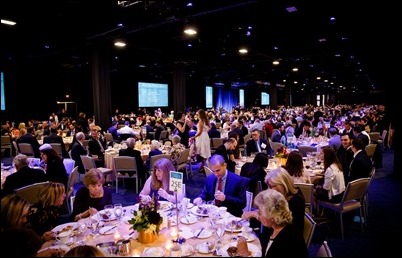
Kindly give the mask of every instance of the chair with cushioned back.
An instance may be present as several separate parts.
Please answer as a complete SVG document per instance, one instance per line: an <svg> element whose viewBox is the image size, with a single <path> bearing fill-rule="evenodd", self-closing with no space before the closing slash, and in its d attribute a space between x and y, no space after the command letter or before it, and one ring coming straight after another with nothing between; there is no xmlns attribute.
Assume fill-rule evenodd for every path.
<svg viewBox="0 0 402 258"><path fill-rule="evenodd" d="M1 138L1 149L4 156L5 150L8 150L9 152L9 156L12 156L12 143L11 139L9 135L2 135Z"/></svg>
<svg viewBox="0 0 402 258"><path fill-rule="evenodd" d="M313 194L314 184L304 183L294 183L295 187L299 187L303 195L304 196L306 209L309 214L313 214Z"/></svg>
<svg viewBox="0 0 402 258"><path fill-rule="evenodd" d="M332 253L328 245L327 241L324 240L322 244L320 245L319 249L318 249L316 254L315 257L332 257Z"/></svg>
<svg viewBox="0 0 402 258"><path fill-rule="evenodd" d="M83 164L85 171L86 172L87 172L92 168L96 168L100 170L105 177L106 180L107 175L109 175L113 173L113 170L108 168L102 167L97 167L95 161L92 157L84 155L81 155L81 160Z"/></svg>
<svg viewBox="0 0 402 258"><path fill-rule="evenodd" d="M316 223L313 219L309 214L310 213L305 212L304 219L304 228L303 235L306 243L308 249L309 247L315 231Z"/></svg>
<svg viewBox="0 0 402 258"><path fill-rule="evenodd" d="M72 207L70 203L70 198L75 195L74 190L74 186L76 181L79 174L78 170L78 166L75 166L71 173L69 175L67 184L66 195L66 200L67 208L70 214L71 214L72 210Z"/></svg>
<svg viewBox="0 0 402 258"><path fill-rule="evenodd" d="M62 148L60 143L50 143L51 146L56 152L60 157L63 157Z"/></svg>
<svg viewBox="0 0 402 258"><path fill-rule="evenodd" d="M158 159L162 158L166 158L170 160L171 155L169 154L160 154L152 156L150 158L150 168L149 173L151 176L154 164Z"/></svg>
<svg viewBox="0 0 402 258"><path fill-rule="evenodd" d="M116 193L118 193L118 185L119 179L122 179L123 183L123 188L124 186L124 179L129 178L133 178L135 181L136 193L138 193L138 181L139 177L138 176L137 165L135 157L125 156L115 156L117 157L113 157L114 167L114 175L116 183Z"/></svg>
<svg viewBox="0 0 402 258"><path fill-rule="evenodd" d="M298 150L302 156L303 157L307 157L307 153L310 152L317 152L317 148L312 146L304 145L298 146Z"/></svg>
<svg viewBox="0 0 402 258"><path fill-rule="evenodd" d="M191 149L187 148L181 152L180 155L179 159L178 159L176 167L176 171L179 171L184 170L186 174L187 180L189 179L189 171L188 166L190 169L191 178L193 176L192 173L191 165L189 156L190 152L190 150Z"/></svg>
<svg viewBox="0 0 402 258"><path fill-rule="evenodd" d="M359 209L361 228L364 232L363 225L363 217L364 207L363 209L364 196L367 192L369 182L371 178L360 178L355 180L348 183L345 190L343 197L340 203L334 203L323 201L317 200L317 209L318 211L322 208L328 209L340 214L339 216L341 227L341 231L343 241L344 239L343 214Z"/></svg>
<svg viewBox="0 0 402 258"><path fill-rule="evenodd" d="M42 182L36 183L19 188L15 190L15 194L23 198L27 201L32 204L37 204L39 200L39 190L45 185L49 183L47 180L46 182Z"/></svg>
<svg viewBox="0 0 402 258"><path fill-rule="evenodd" d="M275 156L279 148L283 147L285 146L281 143L277 142L272 142L270 139L270 143L272 150L272 155Z"/></svg>
<svg viewBox="0 0 402 258"><path fill-rule="evenodd" d="M213 174L213 172L208 166L204 166L204 169L206 177L210 175L211 174Z"/></svg>
<svg viewBox="0 0 402 258"><path fill-rule="evenodd" d="M33 157L35 156L34 153L32 145L29 143L18 143L19 154L20 153L21 153L27 156L28 157Z"/></svg>

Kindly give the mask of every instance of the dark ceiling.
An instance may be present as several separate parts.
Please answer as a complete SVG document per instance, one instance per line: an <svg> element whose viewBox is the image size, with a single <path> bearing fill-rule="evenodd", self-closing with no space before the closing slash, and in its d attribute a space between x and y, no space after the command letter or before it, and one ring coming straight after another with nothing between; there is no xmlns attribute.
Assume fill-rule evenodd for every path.
<svg viewBox="0 0 402 258"><path fill-rule="evenodd" d="M387 22L380 18L384 8L364 1L334 1L330 0L314 1L307 0L299 1L284 0L244 1L195 0L188 6L189 1L176 0L168 1L66 0L22 1L2 1L1 19L15 20L18 24L12 27L1 24L1 61L16 62L23 60L53 63L66 69L79 69L90 63L89 47L104 42L111 45L111 73L122 73L135 71L156 80L171 76L175 64L186 67L187 74L210 84L221 84L244 87L263 83L290 85L294 91L334 92L360 92L364 93L384 91L384 72L376 61L381 58L384 36L383 25ZM183 29L186 24L194 24L198 29L198 34L193 38L184 36ZM112 43L116 38L128 41L125 49L115 49ZM242 46L248 47L249 53L240 57L238 50ZM297 12L287 12L288 6L297 8ZM275 60L281 61L277 67L271 63ZM299 68L298 72L291 72L294 67Z"/></svg>

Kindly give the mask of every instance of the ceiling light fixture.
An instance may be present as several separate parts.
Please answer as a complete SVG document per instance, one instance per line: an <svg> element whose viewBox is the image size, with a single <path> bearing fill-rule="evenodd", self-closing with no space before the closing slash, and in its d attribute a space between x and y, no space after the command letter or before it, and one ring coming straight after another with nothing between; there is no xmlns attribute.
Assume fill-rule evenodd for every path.
<svg viewBox="0 0 402 258"><path fill-rule="evenodd" d="M248 50L245 48L241 48L237 51L239 51L239 53L244 54L248 53Z"/></svg>
<svg viewBox="0 0 402 258"><path fill-rule="evenodd" d="M117 41L113 44L117 47L125 47L126 45L126 43L122 41Z"/></svg>
<svg viewBox="0 0 402 258"><path fill-rule="evenodd" d="M12 26L16 25L16 22L9 20L1 19L1 24L11 25Z"/></svg>
<svg viewBox="0 0 402 258"><path fill-rule="evenodd" d="M191 35L193 35L197 34L197 30L192 27L187 27L184 31L185 34L193 36Z"/></svg>

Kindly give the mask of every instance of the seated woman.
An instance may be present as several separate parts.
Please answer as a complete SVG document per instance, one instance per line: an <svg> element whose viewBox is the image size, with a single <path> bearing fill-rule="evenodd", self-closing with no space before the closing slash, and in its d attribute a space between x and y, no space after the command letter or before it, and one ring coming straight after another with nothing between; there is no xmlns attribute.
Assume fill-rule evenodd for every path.
<svg viewBox="0 0 402 258"><path fill-rule="evenodd" d="M62 183L66 187L67 187L68 177L67 171L66 170L62 159L57 153L51 146L50 144L44 144L39 148L41 155L42 161L46 164L45 168L46 172L46 179L49 181L58 182Z"/></svg>
<svg viewBox="0 0 402 258"><path fill-rule="evenodd" d="M302 155L297 151L293 151L289 153L285 166L285 168L287 171L291 176L293 180L293 183L311 183L310 175L309 175L308 171L305 171L304 168Z"/></svg>
<svg viewBox="0 0 402 258"><path fill-rule="evenodd" d="M256 154L256 155L252 162L247 162L241 167L240 176L246 177L250 179L249 181L248 188L249 191L254 192L257 187L257 182L261 180L262 186L262 190L264 190L268 188L267 184L265 182L265 177L267 174L264 169L268 166L268 156L266 153L260 152Z"/></svg>
<svg viewBox="0 0 402 258"><path fill-rule="evenodd" d="M142 200L150 201L153 196L159 196L159 200L165 200L176 204L176 198L173 191L169 191L169 180L170 174L169 176L170 171L176 171L170 159L165 158L161 158L154 163L154 167L151 175L145 183L143 188L139 194ZM177 201L180 202L183 197L183 193L177 193Z"/></svg>
<svg viewBox="0 0 402 258"><path fill-rule="evenodd" d="M334 150L332 147L321 148L321 155L324 160L324 169L325 173L324 177L324 181L322 185L316 185L314 193L316 200L330 201L329 202L337 203L341 202L345 189L346 189L344 175L342 171L342 165L338 159Z"/></svg>
<svg viewBox="0 0 402 258"><path fill-rule="evenodd" d="M42 236L46 232L50 231L56 226L67 222L63 215L68 214L64 207L64 203L66 195L64 184L56 182L49 182L41 188L38 193L39 197L39 202L31 206L27 217L28 225L31 228L37 233Z"/></svg>
<svg viewBox="0 0 402 258"><path fill-rule="evenodd" d="M182 144L181 143L181 138L179 135L175 135L172 137L172 141L173 145L172 145L170 150L169 153L171 155L171 159L172 163L176 168L178 162L180 158L181 152L185 150L187 148Z"/></svg>
<svg viewBox="0 0 402 258"><path fill-rule="evenodd" d="M77 221L82 218L86 218L95 214L100 210L103 210L105 205L112 204L112 193L110 189L103 186L105 181L104 176L100 170L96 168L92 168L85 174L84 179L84 186L79 189L78 190L75 196L75 200L73 206L73 211L69 218L73 221Z"/></svg>
<svg viewBox="0 0 402 258"><path fill-rule="evenodd" d="M271 189L268 189L261 192L256 196L254 201L258 208L258 220L266 227L272 229L266 249L263 249L263 257L308 257L309 253L303 235L293 223L292 211L290 211L288 202L283 194Z"/></svg>

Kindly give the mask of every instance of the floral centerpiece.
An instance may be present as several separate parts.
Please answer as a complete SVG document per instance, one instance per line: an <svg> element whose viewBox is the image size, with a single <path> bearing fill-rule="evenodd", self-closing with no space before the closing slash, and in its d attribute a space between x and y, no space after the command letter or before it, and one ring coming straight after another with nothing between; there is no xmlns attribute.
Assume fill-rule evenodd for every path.
<svg viewBox="0 0 402 258"><path fill-rule="evenodd" d="M153 238L149 241L153 242L157 238L155 237L159 234L160 226L164 220L158 212L158 209L160 205L156 197L154 195L150 201L144 200L139 197L139 207L138 211L133 211L133 217L128 222L132 225L130 229L135 229L139 234L139 242L147 242L144 239L145 236Z"/></svg>
<svg viewBox="0 0 402 258"><path fill-rule="evenodd" d="M281 167L282 165L283 167L286 163L288 156L289 152L287 148L284 146L279 148L278 147L277 154L276 152L275 157L279 159Z"/></svg>

